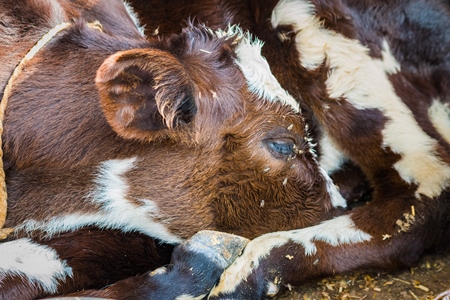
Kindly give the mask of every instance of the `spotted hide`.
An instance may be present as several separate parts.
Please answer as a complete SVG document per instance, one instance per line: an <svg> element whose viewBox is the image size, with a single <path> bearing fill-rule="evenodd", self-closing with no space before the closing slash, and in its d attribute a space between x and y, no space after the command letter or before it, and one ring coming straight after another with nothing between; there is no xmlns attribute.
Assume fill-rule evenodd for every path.
<svg viewBox="0 0 450 300"><path fill-rule="evenodd" d="M205 297L225 269L235 258L247 241L266 233L314 226L347 205L318 161L298 104L278 83L261 53L262 43L235 26L220 30L189 24L175 35L145 38L130 7L118 0L0 0L0 92L7 103L3 125L3 157L8 197L8 207L5 227L14 230L0 245L0 299L31 299L74 293L121 299L184 299ZM350 218L345 223L364 239L367 235L354 227Z"/></svg>
<svg viewBox="0 0 450 300"><path fill-rule="evenodd" d="M210 299L257 299L273 296L290 285L298 285L313 277L364 269L389 270L412 266L426 251L448 249L450 234L450 12L449 1L433 0L392 1L324 0L239 1L235 0L197 1L147 1L131 0L148 37L161 36L178 31L188 18L215 28L223 28L229 24L239 24L264 42L262 52L279 82L299 103L310 132L321 167L331 177L353 209L311 227L265 234L250 242L242 255L223 274L220 281L210 294Z"/></svg>

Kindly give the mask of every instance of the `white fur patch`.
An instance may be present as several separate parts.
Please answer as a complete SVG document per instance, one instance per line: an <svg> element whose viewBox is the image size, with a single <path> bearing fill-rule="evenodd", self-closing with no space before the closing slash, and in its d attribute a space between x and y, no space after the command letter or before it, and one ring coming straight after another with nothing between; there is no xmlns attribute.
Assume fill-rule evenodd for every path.
<svg viewBox="0 0 450 300"><path fill-rule="evenodd" d="M39 222L32 220L28 220L17 228L29 231L40 230L44 231L50 236L62 232L75 230L87 226L93 225L100 228L115 229L119 229L125 232L136 231L143 233L169 243L178 243L182 241L181 238L169 232L167 228L161 223L153 220L153 218L159 216L159 211L157 205L152 201L145 199L138 199L139 204L134 203L126 198L129 187L123 176L127 172L134 168L135 164L136 158L131 158L120 160L110 160L102 163L99 173L95 182L96 186L86 200L91 201L100 206L100 211L93 212L90 214L73 214L54 217L47 221L43 222Z"/></svg>
<svg viewBox="0 0 450 300"><path fill-rule="evenodd" d="M68 277L73 277L72 269L67 265L65 261L60 260L56 251L46 246L40 245L26 238L8 242L0 243L0 277L5 276L20 276L41 287L47 293L56 293L58 286L58 280L63 281ZM2 284L0 279L0 289Z"/></svg>
<svg viewBox="0 0 450 300"><path fill-rule="evenodd" d="M357 109L379 109L388 119L382 132L383 138L383 147L388 147L394 152L399 154L403 157L393 166L405 182L417 184L416 198L422 194L432 198L440 194L450 183L450 168L439 157L436 152L437 142L426 134L417 123L412 113L395 93L386 73L386 68L392 72L393 68L389 62L387 51L383 52L383 60L375 60L370 57L366 48L361 45L358 41L349 39L333 31L325 29L318 19L314 17L314 6L306 0L301 1L283 0L277 4L272 14L272 24L274 28L282 24L293 26L297 33L296 41L302 64L305 68L312 70L326 62L329 67L329 76L325 83L330 97L337 99L344 98Z"/></svg>
<svg viewBox="0 0 450 300"><path fill-rule="evenodd" d="M326 181L326 185L327 191L330 196L333 207L343 207L343 208L347 207L347 205L346 201L339 192L337 188L334 183L325 170L321 167L320 166L320 170L323 176L325 177Z"/></svg>
<svg viewBox="0 0 450 300"><path fill-rule="evenodd" d="M382 50L381 55L382 53L382 58L381 60L383 64L383 68L387 74L391 75L397 73L401 71L401 67L399 63L391 53L389 45L386 40L383 40L382 46Z"/></svg>
<svg viewBox="0 0 450 300"><path fill-rule="evenodd" d="M319 160L320 165L326 172L326 173L330 175L341 168L341 166L349 159L339 150L338 150L334 143L330 138L328 134L322 130L323 135L322 136L319 143L320 151L321 154Z"/></svg>
<svg viewBox="0 0 450 300"><path fill-rule="evenodd" d="M291 1L280 0L272 12L271 21L273 28L275 28L279 25L293 25L294 29L296 32L297 49L301 55L300 61L303 67L309 70L317 69L326 59L324 49L318 50L324 46L324 42L322 36L316 36L316 32L321 30L326 31L321 25L319 20L314 17L315 6L308 1ZM301 40L301 43L297 42Z"/></svg>
<svg viewBox="0 0 450 300"><path fill-rule="evenodd" d="M144 36L145 36L145 26L142 26L138 17L134 10L128 2L124 1L124 5L127 12L130 17L141 35Z"/></svg>
<svg viewBox="0 0 450 300"><path fill-rule="evenodd" d="M204 294L199 296L195 296L184 294L179 296L178 297L174 299L177 300L199 300L203 299L208 295Z"/></svg>
<svg viewBox="0 0 450 300"><path fill-rule="evenodd" d="M444 139L448 143L450 143L450 107L449 103L443 103L438 99L434 99L432 105L428 108L428 113L430 120L435 128L438 132Z"/></svg>
<svg viewBox="0 0 450 300"><path fill-rule="evenodd" d="M261 259L267 257L272 249L282 246L290 242L300 244L304 249L306 257L316 254L317 250L314 241L322 241L336 247L343 244L352 244L365 242L371 239L370 235L356 228L349 216L340 216L324 222L318 225L297 230L274 232L263 235L251 241L244 250L243 254L235 260L233 264L222 274L219 284L210 293L211 296L216 296L233 292L254 270L258 268ZM296 253L289 253L291 255L295 257Z"/></svg>
<svg viewBox="0 0 450 300"><path fill-rule="evenodd" d="M283 104L291 106L295 112L300 112L300 108L298 102L283 89L275 77L274 77L266 60L261 54L261 50L263 43L257 39L252 41L250 34L246 33L239 43L236 49L237 59L237 64L242 71L246 79L249 86L249 90L260 98L266 99L272 102L280 102Z"/></svg>

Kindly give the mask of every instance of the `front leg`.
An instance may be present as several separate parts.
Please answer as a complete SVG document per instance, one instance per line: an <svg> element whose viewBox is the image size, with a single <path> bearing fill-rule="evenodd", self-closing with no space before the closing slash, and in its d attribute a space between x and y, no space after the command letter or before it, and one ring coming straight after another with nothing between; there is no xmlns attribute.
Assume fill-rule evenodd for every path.
<svg viewBox="0 0 450 300"><path fill-rule="evenodd" d="M275 295L291 286L299 285L304 281L315 277L336 274L362 269L390 270L414 264L422 255L426 247L431 247L434 241L446 241L439 233L445 232L442 227L443 223L449 229L448 221L444 221L449 212L445 203L448 198L448 194L435 201L436 208L431 209L417 203L412 212L411 206L387 203L383 210L373 203L354 210L350 214L337 217L312 227L296 230L270 233L259 237L250 242L243 253L222 275L220 281L211 292L209 299L264 299Z"/></svg>
<svg viewBox="0 0 450 300"><path fill-rule="evenodd" d="M112 285L100 290L88 290L73 294L70 296L80 296L99 297L124 300L143 299L201 299L205 298L222 273L236 258L242 251L248 241L247 239L226 233L210 231L201 231L187 241L177 246L174 250L170 264L166 266L144 274L122 280Z"/></svg>
<svg viewBox="0 0 450 300"><path fill-rule="evenodd" d="M312 227L297 230L277 232L266 234L255 239L250 242L243 253L223 274L219 283L210 294L210 299L222 298L231 299L261 299L274 296L282 289L289 284L294 285L307 278L314 277L325 273L328 268L328 260L324 255L324 246L332 247L351 242L356 243L362 243L370 240L372 236L357 229L349 216L340 216Z"/></svg>

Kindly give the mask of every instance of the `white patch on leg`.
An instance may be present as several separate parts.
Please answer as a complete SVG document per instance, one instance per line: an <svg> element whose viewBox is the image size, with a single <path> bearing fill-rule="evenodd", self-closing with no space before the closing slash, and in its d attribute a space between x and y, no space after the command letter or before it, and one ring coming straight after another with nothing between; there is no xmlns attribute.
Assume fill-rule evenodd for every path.
<svg viewBox="0 0 450 300"><path fill-rule="evenodd" d="M126 232L137 231L159 239L165 242L172 243L180 243L183 239L171 233L161 222L154 221L153 218L161 216L159 210L155 202L145 199L137 199L139 203L135 203L127 199L127 195L129 187L123 175L135 167L136 158L118 160L110 160L102 163L99 173L95 182L95 187L91 193L84 199L99 205L100 209L89 213L77 213L55 217L43 222L42 221L28 220L16 228L23 229L29 232L40 230L44 231L49 236L66 231L72 231L87 226L94 226L107 229L118 229Z"/></svg>
<svg viewBox="0 0 450 300"><path fill-rule="evenodd" d="M450 107L449 103L443 103L438 99L434 99L432 104L428 110L428 115L433 125L438 132L444 139L448 143L450 143Z"/></svg>
<svg viewBox="0 0 450 300"><path fill-rule="evenodd" d="M275 8L272 14L272 24L275 29L279 25L291 25L297 33L296 38L297 47L300 54L300 62L305 68L312 70L320 66L325 62L329 69L329 78L325 81L330 98L345 99L357 109L378 109L388 119L382 132L383 140L382 147L389 148L394 152L400 154L402 158L393 166L404 181L417 184L416 197L423 195L433 198L440 194L444 189L450 185L450 167L441 160L436 151L437 141L428 136L417 123L411 111L395 93L386 73L386 67L390 72L394 69L389 61L388 46L383 51L383 60L372 59L368 54L368 49L363 46L356 40L348 39L334 31L325 29L318 18L314 17L314 6L308 1L281 0Z"/></svg>
<svg viewBox="0 0 450 300"><path fill-rule="evenodd" d="M55 250L49 247L38 244L27 238L16 240L10 242L0 243L0 277L7 276L19 276L40 287L47 293L57 293L58 281L63 281L68 277L73 277L72 267L67 266L66 262L61 260ZM2 283L0 279L0 288Z"/></svg>
<svg viewBox="0 0 450 300"><path fill-rule="evenodd" d="M318 225L297 230L274 232L263 235L251 241L244 250L243 254L235 260L233 264L222 274L219 284L210 293L211 296L217 296L220 294L227 294L232 292L258 267L261 260L269 255L272 249L280 247L290 242L300 244L304 249L306 256L313 256L317 251L314 241L321 241L336 247L345 244L352 244L365 242L371 239L370 235L356 228L349 216L340 216L324 222ZM295 256L295 253L290 254Z"/></svg>
<svg viewBox="0 0 450 300"><path fill-rule="evenodd" d="M282 104L291 106L295 112L300 112L300 108L298 102L283 89L272 73L266 59L261 54L262 42L258 40L253 41L250 35L246 33L235 50L237 55L237 64L242 71L246 79L249 86L249 90L261 98L266 99L272 102L281 102Z"/></svg>
<svg viewBox="0 0 450 300"><path fill-rule="evenodd" d="M124 1L124 5L127 12L130 17L141 35L144 36L145 36L145 26L142 26L138 17L134 10L128 2Z"/></svg>

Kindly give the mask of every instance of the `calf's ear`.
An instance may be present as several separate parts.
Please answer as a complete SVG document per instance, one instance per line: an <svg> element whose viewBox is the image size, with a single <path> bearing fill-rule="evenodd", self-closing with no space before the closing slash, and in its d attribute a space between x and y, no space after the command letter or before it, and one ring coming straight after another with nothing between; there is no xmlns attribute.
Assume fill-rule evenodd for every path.
<svg viewBox="0 0 450 300"><path fill-rule="evenodd" d="M172 129L181 127L190 123L196 112L196 106L194 96L194 86L180 62L170 53L156 49L134 49L116 53L107 58L99 68L95 80L100 96L101 105L107 120L113 129L121 136L129 139L150 140L163 137Z"/></svg>

